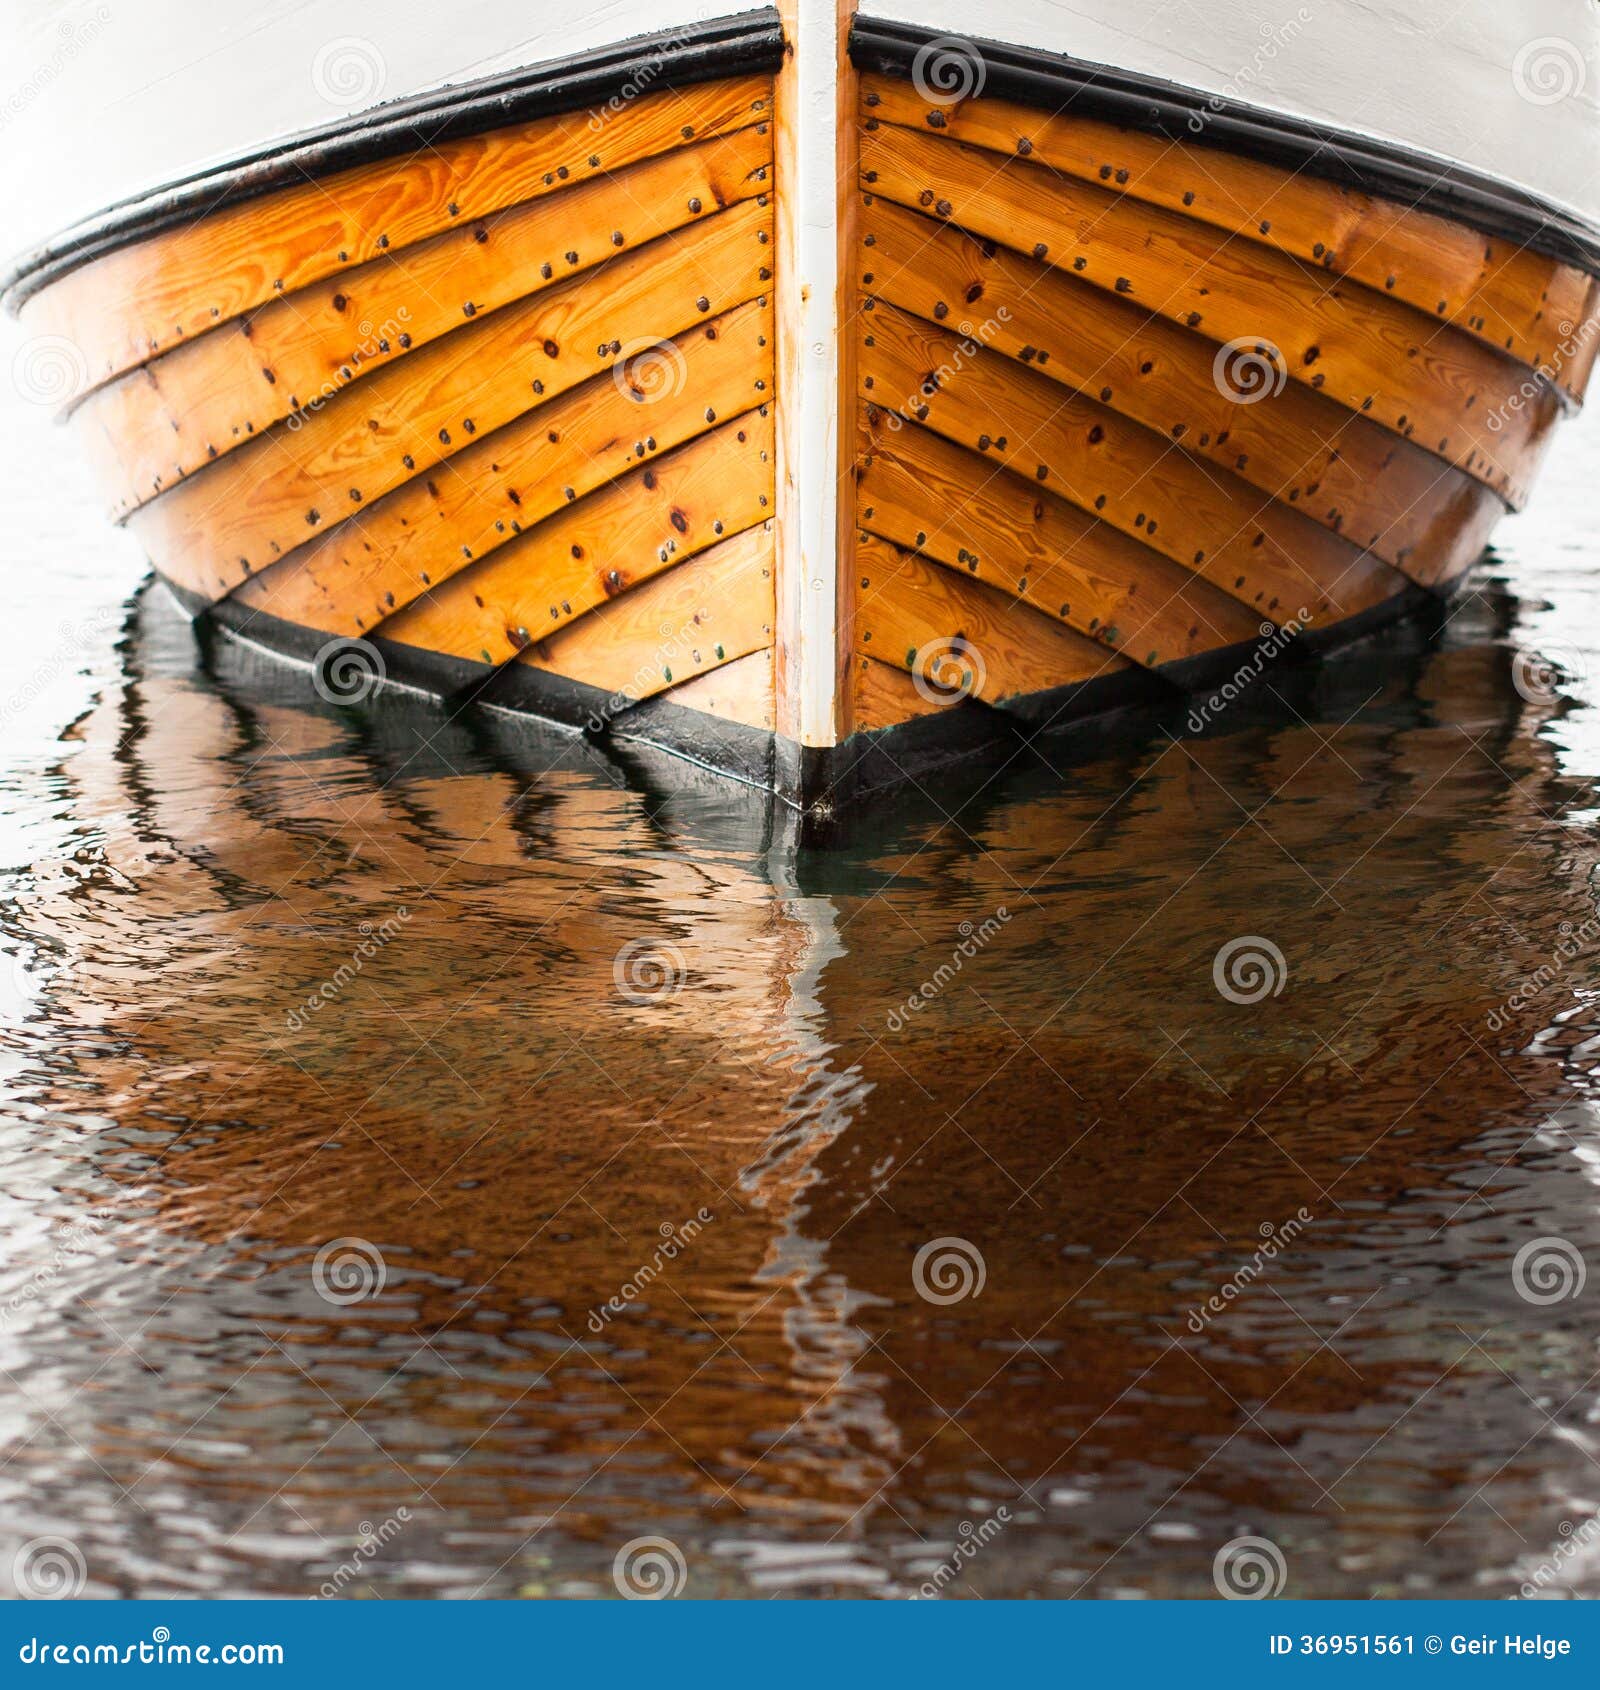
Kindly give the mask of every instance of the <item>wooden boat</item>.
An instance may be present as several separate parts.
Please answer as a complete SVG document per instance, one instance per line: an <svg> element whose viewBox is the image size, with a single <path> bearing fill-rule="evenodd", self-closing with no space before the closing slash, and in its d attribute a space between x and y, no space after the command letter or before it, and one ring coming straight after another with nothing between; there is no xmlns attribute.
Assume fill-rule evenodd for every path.
<svg viewBox="0 0 1600 1690"><path fill-rule="evenodd" d="M1252 677L1283 657L1328 649L1455 587L1505 511L1522 507L1557 421L1581 401L1600 342L1600 211L1591 74L1600 25L1559 0L1332 0L1294 12L1248 0L1176 13L1152 0L999 0L975 40L954 0L793 1L704 21L680 0L590 9L552 0L534 26L502 0L445 7L314 0L281 16L254 0L212 6L208 51L188 53L177 0L148 0L151 27L131 43L98 11L64 45L25 10L18 62L43 64L12 126L57 171L20 173L23 227L60 219L63 177L76 223L29 248L3 281L24 328L19 380L62 399L118 520L194 615L310 664L323 693L360 703L383 677L475 707L526 710L598 738L651 742L826 816L868 793L1126 705Z"/></svg>

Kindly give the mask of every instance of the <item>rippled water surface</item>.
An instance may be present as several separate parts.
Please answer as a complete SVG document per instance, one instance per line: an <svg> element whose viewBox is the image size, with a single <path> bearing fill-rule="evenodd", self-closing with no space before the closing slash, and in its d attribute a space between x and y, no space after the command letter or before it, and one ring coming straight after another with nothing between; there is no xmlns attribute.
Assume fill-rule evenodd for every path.
<svg viewBox="0 0 1600 1690"><path fill-rule="evenodd" d="M1152 717L1062 769L1019 765L880 808L846 850L812 855L735 791L505 723L452 721L399 698L341 713L247 650L205 646L97 515L37 417L0 410L0 550L7 589L0 764L0 1578L25 1542L68 1539L95 1593L602 1594L657 1577L706 1594L1211 1595L1225 1545L1230 1577L1281 1577L1289 1595L1600 1593L1600 968L1596 911L1600 545L1591 525L1595 425L1571 430L1529 515L1442 620L1313 673L1277 672L1201 734Z"/></svg>

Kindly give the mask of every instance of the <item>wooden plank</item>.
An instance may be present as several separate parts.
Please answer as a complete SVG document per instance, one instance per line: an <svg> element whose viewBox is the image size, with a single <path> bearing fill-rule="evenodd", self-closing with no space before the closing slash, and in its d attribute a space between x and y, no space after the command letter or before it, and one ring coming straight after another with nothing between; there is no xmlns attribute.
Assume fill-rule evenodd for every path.
<svg viewBox="0 0 1600 1690"><path fill-rule="evenodd" d="M917 690L912 677L907 671L865 656L858 656L852 666L852 704L856 730L861 731L883 730L920 717L936 714L946 707L937 697Z"/></svg>
<svg viewBox="0 0 1600 1690"><path fill-rule="evenodd" d="M695 140L770 121L771 81L757 75L656 93L631 101L596 130L587 111L572 112L445 144L407 159L380 161L234 208L104 257L60 279L29 302L22 315L30 333L66 336L78 347L96 381L134 367L182 338L206 332L273 298L404 247L456 222L470 221Z"/></svg>
<svg viewBox="0 0 1600 1690"><path fill-rule="evenodd" d="M700 551L772 518L773 430L769 408L733 420L590 494L425 594L376 627L379 634L429 650L499 664L587 612Z"/></svg>
<svg viewBox="0 0 1600 1690"><path fill-rule="evenodd" d="M1475 555L1501 509L1500 499L1481 483L1298 383L1288 383L1268 402L1236 403L1214 379L1216 349L1203 339L1112 295L1079 288L1042 264L930 222L888 202L874 200L863 223L863 283L873 294L923 318L944 322L1065 386L1091 396L1403 568L1413 556ZM1519 503L1527 494L1525 484L1506 481L1504 494Z"/></svg>
<svg viewBox="0 0 1600 1690"><path fill-rule="evenodd" d="M1329 280L1264 247L1250 246L1188 219L1019 162L997 164L993 156L936 137L885 127L862 136L862 181L866 190L1039 258L1086 290L1105 290L1227 346L1268 343L1278 349L1277 367L1295 384L1307 386L1372 419L1492 485L1530 471L1539 438L1561 410L1557 396L1546 388L1514 410L1508 405L1529 374L1512 360L1360 284ZM1497 432L1478 421L1492 413L1504 419Z"/></svg>
<svg viewBox="0 0 1600 1690"><path fill-rule="evenodd" d="M968 692L990 704L1128 669L1129 660L990 585L933 563L870 534L857 544L858 594L853 626L855 651L923 677L924 689L952 701Z"/></svg>
<svg viewBox="0 0 1600 1690"><path fill-rule="evenodd" d="M1389 598L1405 585L1393 569L1297 512L1234 477L1198 463L1174 443L962 336L884 305L869 317L861 355L863 399L909 418L1045 487L1203 577L1256 610L1276 615L1284 597L1320 626Z"/></svg>
<svg viewBox="0 0 1600 1690"><path fill-rule="evenodd" d="M596 686L610 695L612 711L667 690L774 644L774 532L765 522L717 544L591 610L520 652L520 662Z"/></svg>
<svg viewBox="0 0 1600 1690"><path fill-rule="evenodd" d="M888 123L945 137L999 154L1026 158L1035 165L1189 217L1403 300L1535 368L1550 364L1557 382L1574 398L1582 397L1600 342L1594 335L1569 359L1561 357L1562 321L1574 327L1593 314L1597 283L1582 271L1438 216L1257 160L1130 130L1065 111L1052 113L990 96L931 106L910 81L869 74L861 79L864 124Z"/></svg>
<svg viewBox="0 0 1600 1690"><path fill-rule="evenodd" d="M770 137L751 127L733 135L660 155L622 171L481 219L263 305L228 328L194 338L91 395L73 417L118 518L291 414L294 427L353 382L472 321L768 189L771 160Z"/></svg>
<svg viewBox="0 0 1600 1690"><path fill-rule="evenodd" d="M669 702L770 733L776 726L774 706L775 682L775 650L768 648L735 660L704 675L698 675L673 686L664 695Z"/></svg>
<svg viewBox="0 0 1600 1690"><path fill-rule="evenodd" d="M344 516L447 459L454 451L590 377L639 345L661 340L757 296L768 286L770 209L752 200L636 250L420 349L341 393L294 432L280 426L134 512L129 524L158 569L187 588L214 598Z"/></svg>
<svg viewBox="0 0 1600 1690"><path fill-rule="evenodd" d="M238 586L234 598L283 619L329 632L358 635L426 590L601 485L701 433L718 419L738 415L770 396L773 364L771 305L751 301L624 364L621 382L608 370L452 455L437 474L414 478Z"/></svg>
<svg viewBox="0 0 1600 1690"><path fill-rule="evenodd" d="M858 485L858 516L863 528L944 565L976 576L1149 668L1257 636L1265 619L1153 551L1051 494L913 424L896 432L875 426Z"/></svg>

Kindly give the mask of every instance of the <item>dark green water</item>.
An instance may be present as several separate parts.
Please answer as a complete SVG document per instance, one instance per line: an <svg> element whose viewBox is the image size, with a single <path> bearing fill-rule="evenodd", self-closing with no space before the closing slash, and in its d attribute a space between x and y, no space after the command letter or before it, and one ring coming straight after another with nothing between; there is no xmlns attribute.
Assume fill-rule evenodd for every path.
<svg viewBox="0 0 1600 1690"><path fill-rule="evenodd" d="M404 699L316 709L304 680L236 648L202 649L161 592L39 473L5 490L0 545L14 591L0 766L0 1582L39 1578L41 1540L91 1594L601 1594L659 1575L691 1594L1204 1595L1257 1571L1292 1595L1600 1593L1600 1002L1593 673L1600 552L1581 519L1588 430L1552 469L1543 504L1436 630L1389 640L1320 673L1274 676L1198 736L1153 717L1071 768L1009 767L878 810L847 850L808 856L738 793L507 725L452 723Z"/></svg>

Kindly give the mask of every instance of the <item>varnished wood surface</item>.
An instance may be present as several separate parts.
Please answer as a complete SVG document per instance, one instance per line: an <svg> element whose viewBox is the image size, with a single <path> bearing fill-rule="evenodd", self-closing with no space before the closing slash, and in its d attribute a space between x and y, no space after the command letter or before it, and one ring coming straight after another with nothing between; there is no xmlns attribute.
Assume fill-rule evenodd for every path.
<svg viewBox="0 0 1600 1690"><path fill-rule="evenodd" d="M1524 380L1524 370L1511 359L1362 285L1315 275L1270 248L1235 241L1188 218L1022 162L915 131L880 127L862 136L862 181L866 190L1046 261L1080 289L1107 290L1149 312L1203 333L1213 342L1265 341L1279 348L1287 377L1374 419L1494 487L1528 474L1541 435L1560 410L1555 394L1545 390L1512 412L1505 405ZM1505 415L1504 427L1493 433L1479 421L1492 411Z"/></svg>
<svg viewBox="0 0 1600 1690"><path fill-rule="evenodd" d="M378 625L376 632L432 652L498 664L591 610L716 543L771 519L773 429L770 410L757 410L720 425L682 447L603 486L484 559L467 566Z"/></svg>
<svg viewBox="0 0 1600 1690"><path fill-rule="evenodd" d="M413 478L237 588L238 600L288 621L340 633L359 635L427 589L607 482L683 443L715 422L762 404L770 395L773 365L771 303L749 302L590 379L450 456L436 473Z"/></svg>
<svg viewBox="0 0 1600 1690"><path fill-rule="evenodd" d="M774 649L769 647L715 668L711 672L674 683L665 696L669 702L770 734L776 727L774 700L776 682Z"/></svg>
<svg viewBox="0 0 1600 1690"><path fill-rule="evenodd" d="M761 295L766 286L770 208L751 200L655 241L423 347L337 395L297 430L279 429L229 455L134 513L130 525L160 570L192 590L214 598L330 525L450 457L453 452L610 366L617 358Z"/></svg>
<svg viewBox="0 0 1600 1690"><path fill-rule="evenodd" d="M1331 274L1347 276L1451 324L1527 366L1553 365L1553 379L1574 398L1582 396L1600 341L1592 338L1570 358L1561 357L1562 342L1595 310L1600 282L1575 268L1436 216L1305 175L1290 176L1277 166L1122 128L1067 112L1047 112L992 97L930 105L910 82L876 74L862 77L862 117L867 128L884 122L946 137L1002 155L1009 155L1271 247Z"/></svg>
<svg viewBox="0 0 1600 1690"><path fill-rule="evenodd" d="M1202 466L1179 448L1097 402L1067 392L1021 364L964 342L958 335L885 305L871 316L862 339L862 396L983 455L1195 572L1257 611L1267 612L1287 594L1323 625L1389 597L1404 585L1394 570L1306 517L1227 473Z"/></svg>
<svg viewBox="0 0 1600 1690"><path fill-rule="evenodd" d="M459 224L550 194L684 144L770 121L771 82L766 77L746 77L646 95L629 102L597 131L583 110L441 145L406 161L383 160L237 207L100 259L54 283L28 303L23 319L30 333L64 335L79 347L95 380L104 380L268 301Z"/></svg>
<svg viewBox="0 0 1600 1690"><path fill-rule="evenodd" d="M774 637L774 533L765 522L722 541L592 610L520 652L519 662L596 685L617 701L645 699L716 671L721 666L771 648Z"/></svg>
<svg viewBox="0 0 1600 1690"><path fill-rule="evenodd" d="M854 689L863 725L923 716L928 689L887 675L924 671L931 652L989 702L1079 679L1082 655L1038 638L1039 620L1150 668L1294 628L1328 629L1417 585L1447 587L1476 559L1505 505L1521 505L1564 403L1581 395L1593 361L1600 291L1588 276L1450 224L1251 161L982 97L930 105L911 84L876 75L863 79L856 380L868 432L858 473L859 566ZM963 572L966 603L947 585Z"/></svg>
<svg viewBox="0 0 1600 1690"><path fill-rule="evenodd" d="M948 706L938 698L917 689L910 673L905 669L865 656L857 656L852 663L852 703L857 730L863 732L880 731L920 717L935 715Z"/></svg>
<svg viewBox="0 0 1600 1690"><path fill-rule="evenodd" d="M638 163L616 174L479 219L264 305L229 328L187 342L90 396L74 417L118 517L287 417L298 433L321 406L360 379L459 328L726 208L770 190L769 137L754 127Z"/></svg>
<svg viewBox="0 0 1600 1690"><path fill-rule="evenodd" d="M854 628L857 653L923 678L936 697L957 698L967 693L993 705L1075 681L1091 680L1128 669L1128 660L980 580L943 567L869 534L858 541L855 555L858 583Z"/></svg>
<svg viewBox="0 0 1600 1690"><path fill-rule="evenodd" d="M881 420L871 429L871 444L858 481L859 526L949 568L968 573L1146 667L1152 667L1257 636L1263 618L1278 620L1278 611L1267 605L1255 612L1136 540L915 425L891 431Z"/></svg>
<svg viewBox="0 0 1600 1690"><path fill-rule="evenodd" d="M867 293L934 323L949 323L1064 386L1085 394L1403 568L1415 553L1457 544L1461 566L1472 560L1504 506L1487 486L1318 392L1288 381L1268 400L1239 404L1216 376L1218 345L1111 293L1088 294L1045 265L976 239L874 198L863 217L862 284ZM1516 504L1526 499L1526 486L1510 483L1501 491Z"/></svg>

